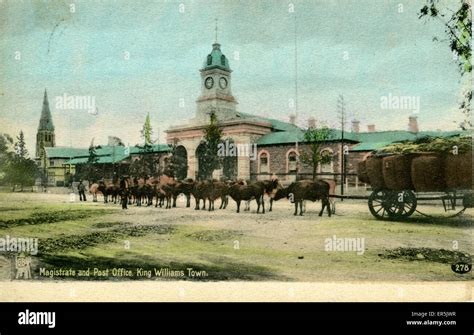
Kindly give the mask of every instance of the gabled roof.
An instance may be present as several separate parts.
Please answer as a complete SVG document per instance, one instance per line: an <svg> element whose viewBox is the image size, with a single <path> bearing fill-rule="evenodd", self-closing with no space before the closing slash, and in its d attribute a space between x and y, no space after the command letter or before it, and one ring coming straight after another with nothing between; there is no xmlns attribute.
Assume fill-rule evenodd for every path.
<svg viewBox="0 0 474 335"><path fill-rule="evenodd" d="M295 130L291 131L277 131L269 133L265 135L258 139L257 144L258 146L269 145L284 144L288 143L303 142L304 140L304 133L299 130Z"/></svg>
<svg viewBox="0 0 474 335"><path fill-rule="evenodd" d="M302 130L298 127L290 123L271 118L263 117L246 113L238 112L236 116L242 118L240 119L252 120L262 122L266 122L271 124L272 128L279 131L289 131Z"/></svg>
<svg viewBox="0 0 474 335"><path fill-rule="evenodd" d="M263 136L257 141L257 145L269 145L280 144L293 143L297 141L301 143L305 142L304 135L306 130L296 127L290 131L275 131L267 134ZM342 135L340 130L336 129L329 129L330 133L326 141L338 141L342 140ZM350 134L351 133L345 133L344 137L344 141L352 142L356 142Z"/></svg>
<svg viewBox="0 0 474 335"><path fill-rule="evenodd" d="M143 152L142 148L135 146L131 147L119 146L100 145L96 147L97 163L99 164L116 163L128 159L133 154L139 154ZM89 156L89 149L69 148L61 148L67 156L60 156L64 158L71 158L64 163L74 165L87 163ZM151 147L150 153L156 153L167 152L171 151L171 147L166 144L154 144ZM58 147L54 148L47 148L50 149L57 149ZM53 157L48 154L48 157L53 158ZM54 156L54 158L59 158L59 156Z"/></svg>
<svg viewBox="0 0 474 335"><path fill-rule="evenodd" d="M88 149L86 148L80 148L62 147L59 146L55 147L45 147L46 154L48 158L68 158L80 156L87 156L88 154Z"/></svg>
<svg viewBox="0 0 474 335"><path fill-rule="evenodd" d="M449 131L445 132L433 131L425 131L417 133L413 133L408 131L382 131L378 132L367 132L361 133L345 132L344 136L344 140L350 142L360 142L351 148L351 151L370 151L379 149L394 142L407 141L413 141L420 138L427 137L446 137L466 134L469 132L463 131ZM304 134L305 130L291 124L276 120L264 118L259 118L265 121L271 122L275 122L274 131L263 136L257 141L257 145L272 145L293 143L297 142L304 143ZM330 129L331 133L327 141L340 141L342 138L341 130L337 129Z"/></svg>

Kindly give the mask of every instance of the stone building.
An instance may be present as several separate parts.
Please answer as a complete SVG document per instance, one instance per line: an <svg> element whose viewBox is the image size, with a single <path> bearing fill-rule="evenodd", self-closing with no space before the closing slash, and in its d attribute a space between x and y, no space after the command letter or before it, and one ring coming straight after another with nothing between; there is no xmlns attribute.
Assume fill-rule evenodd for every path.
<svg viewBox="0 0 474 335"><path fill-rule="evenodd" d="M185 123L167 129L167 143L176 147L175 154L180 155L183 160L187 161L187 169L179 178L200 178L200 148L204 135L204 129L210 120L210 115L214 114L223 133L224 143L233 143L237 148L237 157L225 157L222 170L215 171L213 177L231 179L237 178L254 180L270 178L273 174L286 181L312 177L312 167L303 163L300 156L308 147L304 140L305 129L295 126L294 115L290 117L288 122L237 111L237 102L231 91L232 72L227 57L222 53L220 44L214 43L200 71L201 79L201 94L196 103L196 116ZM358 185L356 174L357 163L378 148L397 141L412 140L426 136L450 136L461 132L423 132L419 131L416 117L410 115L408 131L390 131L376 132L374 124L368 125L368 132L360 132L360 121L352 120L351 132L346 132L343 139L340 130L332 129L330 139L321 146L321 151L333 157L332 162L317 167L318 177L335 179L340 183L342 171L347 177L345 182ZM312 116L308 121L308 128L316 127L316 121ZM255 149L255 154L249 156L243 152L247 148Z"/></svg>
<svg viewBox="0 0 474 335"><path fill-rule="evenodd" d="M190 178L199 179L204 175L201 170L204 160L203 149L204 129L209 124L212 114L216 117L217 123L223 134L224 153L222 169L213 172L213 178L256 180L267 179L274 175L285 182L312 177L312 167L303 163L301 155L310 148L304 139L305 129L295 126L295 115L289 116L289 122L239 111L237 107L238 103L232 93L232 71L227 57L222 53L220 44L214 43L200 70L201 82L201 93L196 102L196 112L194 117L184 123L170 127L167 131L167 144L154 145L151 153L157 157L159 167L156 173L162 173L170 161L171 154L180 162L185 162L174 173L178 179ZM345 133L343 139L341 130L331 129L330 138L321 145L321 153L329 155L333 158L331 162L317 167L316 171L319 178L331 178L340 183L344 174L347 185L358 185L357 173L357 164L373 151L396 141L413 140L427 136L452 136L462 132L439 132L420 131L416 117L410 115L408 131L376 131L374 124L367 125L369 131L361 133L359 120L353 120L351 130ZM54 127L45 90L40 122L37 135L36 152L38 164L48 170L49 184L62 185L69 174L74 174L88 159L88 148L74 148L56 147ZM126 173L130 165L144 156L138 147L127 148L120 145L106 145L98 150L99 158L98 162L105 176L109 177L119 173ZM306 129L318 127L315 117L309 117Z"/></svg>

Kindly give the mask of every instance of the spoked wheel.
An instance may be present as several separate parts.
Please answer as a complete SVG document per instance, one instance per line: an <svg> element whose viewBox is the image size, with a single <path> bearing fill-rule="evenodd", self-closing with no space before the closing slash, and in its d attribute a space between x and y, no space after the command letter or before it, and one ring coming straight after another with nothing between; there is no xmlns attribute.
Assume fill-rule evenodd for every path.
<svg viewBox="0 0 474 335"><path fill-rule="evenodd" d="M388 217L388 213L386 209L386 200L387 196L386 195L387 191L383 190L374 190L370 195L368 201L368 206L371 213L375 218L380 219L387 219Z"/></svg>
<svg viewBox="0 0 474 335"><path fill-rule="evenodd" d="M417 202L415 194L411 191L398 191L376 190L369 196L368 203L369 209L372 215L378 219L389 219L394 220L406 218L413 214L416 209Z"/></svg>

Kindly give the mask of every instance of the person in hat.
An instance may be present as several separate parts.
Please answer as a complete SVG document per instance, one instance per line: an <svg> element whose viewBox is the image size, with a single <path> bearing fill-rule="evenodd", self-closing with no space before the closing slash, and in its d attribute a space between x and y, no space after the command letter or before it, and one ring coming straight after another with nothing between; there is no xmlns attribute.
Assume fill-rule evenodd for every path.
<svg viewBox="0 0 474 335"><path fill-rule="evenodd" d="M81 179L78 185L78 190L80 198L80 201L87 201L85 193L85 185L84 185L82 180Z"/></svg>

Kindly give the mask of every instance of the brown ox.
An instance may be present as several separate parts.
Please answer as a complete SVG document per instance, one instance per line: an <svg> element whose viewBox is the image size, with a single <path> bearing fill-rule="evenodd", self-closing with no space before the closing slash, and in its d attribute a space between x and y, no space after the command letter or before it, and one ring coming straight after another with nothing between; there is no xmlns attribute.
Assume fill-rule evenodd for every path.
<svg viewBox="0 0 474 335"><path fill-rule="evenodd" d="M319 216L322 216L325 208L327 206L328 217L331 217L331 211L329 199L329 192L330 186L327 181L319 180L314 181L308 180L301 180L303 181L294 182L286 188L281 189L276 192L274 199L276 201L283 198L289 198L295 205L294 215L297 215L298 209L298 204L300 207L300 215L303 216L303 200L309 200L311 201L322 200L322 207Z"/></svg>
<svg viewBox="0 0 474 335"><path fill-rule="evenodd" d="M214 210L214 201L219 198L221 198L221 203L219 209L224 209L227 207L228 203L229 188L229 184L225 182L212 180L209 186L209 190L205 193L207 193L207 198L209 201L209 211Z"/></svg>
<svg viewBox="0 0 474 335"><path fill-rule="evenodd" d="M113 201L116 205L118 196L120 189L118 181L113 182L112 180L108 179L104 180L99 181L97 190L101 192L104 196L104 203L108 203L108 197L111 196L111 201Z"/></svg>
<svg viewBox="0 0 474 335"><path fill-rule="evenodd" d="M206 181L199 181L195 183L190 193L194 196L196 205L195 206L195 210L199 210L200 208L200 201L203 200L203 205L202 209L205 210L206 204L206 200L210 195L211 187L212 182L210 181L204 180Z"/></svg>
<svg viewBox="0 0 474 335"><path fill-rule="evenodd" d="M176 206L177 197L181 194L183 194L186 198L186 207L190 207L191 203L191 195L195 182L191 179L187 179L183 181L177 181L174 185L172 193L173 193L173 207L177 207Z"/></svg>
<svg viewBox="0 0 474 335"><path fill-rule="evenodd" d="M237 214L240 210L241 201L249 201L255 199L257 203L257 213L259 213L261 204L262 206L262 213L265 214L264 194L266 189L265 184L260 181L258 182L254 182L247 185L241 185L244 183L237 183L229 187L229 194L232 199L236 201L237 207Z"/></svg>

